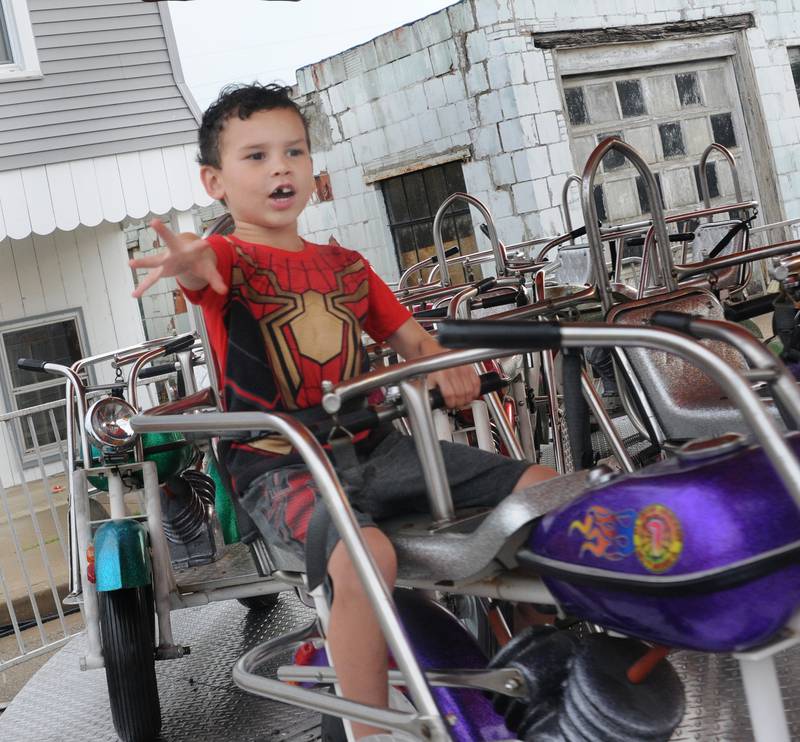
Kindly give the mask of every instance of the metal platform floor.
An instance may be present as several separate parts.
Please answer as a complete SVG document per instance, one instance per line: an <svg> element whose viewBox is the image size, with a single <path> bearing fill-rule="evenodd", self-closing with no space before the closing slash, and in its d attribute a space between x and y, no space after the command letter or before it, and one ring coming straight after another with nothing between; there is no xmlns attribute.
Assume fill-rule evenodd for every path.
<svg viewBox="0 0 800 742"><path fill-rule="evenodd" d="M255 644L281 634L307 621L312 613L291 594L283 594L277 606L269 611L251 612L232 601L175 612L173 618L175 637L192 646L192 654L180 660L156 663L163 715L163 742L276 742L283 740L306 742L319 739L319 717L314 713L251 696L234 687L230 670L238 657ZM117 742L111 721L103 670L80 672L78 659L85 651L85 637L80 634L49 660L26 685L0 717L0 741L15 742ZM700 742L749 742L752 738L737 663L730 657L681 652L671 658L684 681L688 703L687 713L673 740ZM800 739L800 646L778 655L777 662L793 739Z"/></svg>

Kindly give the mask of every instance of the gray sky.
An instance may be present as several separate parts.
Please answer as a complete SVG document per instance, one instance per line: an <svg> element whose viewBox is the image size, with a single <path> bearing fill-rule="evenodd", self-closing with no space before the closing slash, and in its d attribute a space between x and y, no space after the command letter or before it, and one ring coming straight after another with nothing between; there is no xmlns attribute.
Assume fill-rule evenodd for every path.
<svg viewBox="0 0 800 742"><path fill-rule="evenodd" d="M268 2L264 0L194 0L190 2L169 2L185 78L202 110L215 98L220 88L229 82L274 81L295 84L295 69L325 58L452 4L455 0L303 0L299 2Z"/></svg>

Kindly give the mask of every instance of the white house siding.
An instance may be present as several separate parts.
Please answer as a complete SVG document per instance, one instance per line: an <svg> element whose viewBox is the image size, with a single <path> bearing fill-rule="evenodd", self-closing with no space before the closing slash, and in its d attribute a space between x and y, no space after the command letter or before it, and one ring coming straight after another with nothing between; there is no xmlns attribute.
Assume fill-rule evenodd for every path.
<svg viewBox="0 0 800 742"><path fill-rule="evenodd" d="M165 25L158 4L131 0L27 0L42 74L42 79L3 82L0 88L0 171L129 152L194 143L197 121L189 102L183 97L168 44L169 25Z"/></svg>
<svg viewBox="0 0 800 742"><path fill-rule="evenodd" d="M80 227L68 232L57 230L46 236L32 235L20 240L5 239L0 242L0 329L30 318L39 318L46 323L48 316L69 310L78 310L87 355L139 343L145 338L136 302L130 296L133 289L132 275L127 263L124 234L119 225L104 223L95 228ZM0 437L0 480L7 485L19 479L11 464L16 460L16 444L3 433ZM3 392L0 396L0 409L7 413L9 399L7 379L3 373ZM32 470L30 475L37 476L37 470ZM112 381L107 375L101 381Z"/></svg>
<svg viewBox="0 0 800 742"><path fill-rule="evenodd" d="M563 231L564 224L560 206L561 188L566 176L584 166L575 160L570 146L555 52L536 48L536 33L666 23L752 12L756 26L745 31L745 61L754 69L757 88L744 104L766 123L766 138L777 183L778 204L767 203L775 216L800 217L800 113L786 47L800 44L800 2L788 0L750 2L699 0L522 0L466 0L298 72L300 100L327 121L330 137L315 154L315 171L328 170L335 200L308 207L302 224L311 238L324 240L333 232L345 244L362 250L387 279L396 276L397 266L380 189L366 181L396 167L416 167L468 146L472 157L462 166L467 190L488 203L506 244Z"/></svg>
<svg viewBox="0 0 800 742"><path fill-rule="evenodd" d="M21 240L7 239L0 241L0 323L13 322L70 309L80 308L85 325L88 344L87 355L141 342L144 338L136 303L131 297L133 282L131 271L127 264L125 237L119 225L105 223L93 229L80 226L69 232L58 230L47 236L32 235Z"/></svg>

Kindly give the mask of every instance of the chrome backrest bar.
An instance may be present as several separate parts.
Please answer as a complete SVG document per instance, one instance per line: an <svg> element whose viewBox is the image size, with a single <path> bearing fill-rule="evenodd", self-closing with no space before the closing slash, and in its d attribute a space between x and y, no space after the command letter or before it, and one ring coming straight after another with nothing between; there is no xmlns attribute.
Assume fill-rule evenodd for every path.
<svg viewBox="0 0 800 742"><path fill-rule="evenodd" d="M447 208L455 201L461 200L475 207L481 214L485 220L487 227L492 251L496 267L497 277L503 277L507 275L505 252L500 244L493 218L485 204L475 197L465 193L456 192L450 195L443 201L436 213L432 230L434 239L434 243L438 260L438 265L442 266L447 264L447 258L441 231L441 224ZM442 270L440 274L440 282L442 286L449 286L451 282L448 271Z"/></svg>

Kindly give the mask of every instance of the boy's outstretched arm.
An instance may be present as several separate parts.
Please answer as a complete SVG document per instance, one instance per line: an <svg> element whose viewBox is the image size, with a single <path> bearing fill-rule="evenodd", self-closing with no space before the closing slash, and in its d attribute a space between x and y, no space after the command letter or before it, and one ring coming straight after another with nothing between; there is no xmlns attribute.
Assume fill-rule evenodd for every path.
<svg viewBox="0 0 800 742"><path fill-rule="evenodd" d="M462 366L433 373L428 376L429 385L439 387L448 408L458 408L466 405L478 397L480 390L480 383L478 375L472 366ZM406 321L388 340L389 345L405 359L410 360L442 352L446 350L412 317Z"/></svg>
<svg viewBox="0 0 800 742"><path fill-rule="evenodd" d="M150 224L166 246L165 250L157 254L129 260L129 265L134 268L149 268L148 272L132 295L136 298L140 297L161 278L170 277L176 278L182 287L192 290L200 290L209 285L218 294L225 294L228 289L217 268L216 254L208 242L191 233L176 234L159 219L154 219Z"/></svg>

